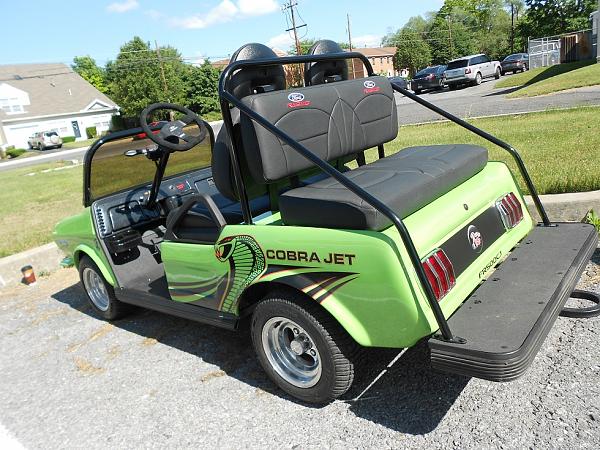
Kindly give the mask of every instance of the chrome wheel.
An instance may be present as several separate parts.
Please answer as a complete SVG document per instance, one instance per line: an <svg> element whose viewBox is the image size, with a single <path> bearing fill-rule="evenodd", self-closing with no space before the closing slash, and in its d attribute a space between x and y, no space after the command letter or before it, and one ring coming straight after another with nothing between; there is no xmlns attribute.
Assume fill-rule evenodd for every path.
<svg viewBox="0 0 600 450"><path fill-rule="evenodd" d="M110 299L104 283L99 274L98 274L93 269L85 267L82 276L84 286L93 304L101 311L105 312L109 309Z"/></svg>
<svg viewBox="0 0 600 450"><path fill-rule="evenodd" d="M322 370L321 357L311 337L305 330L292 320L282 317L273 317L264 324L261 335L262 346L266 356L275 372L287 382L297 387L304 388L309 388L315 385L321 378Z"/></svg>

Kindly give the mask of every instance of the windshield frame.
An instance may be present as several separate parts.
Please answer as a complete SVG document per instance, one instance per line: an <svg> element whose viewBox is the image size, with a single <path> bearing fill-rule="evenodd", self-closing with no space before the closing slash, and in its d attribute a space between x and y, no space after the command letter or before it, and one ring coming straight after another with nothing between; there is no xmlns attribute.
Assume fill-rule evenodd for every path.
<svg viewBox="0 0 600 450"><path fill-rule="evenodd" d="M83 203L84 207L89 207L94 202L107 197L139 188L152 183L152 180L133 186L129 186L126 188L112 192L108 194L92 198L91 185L91 176L93 157L101 146L109 142L137 135L145 131L140 127L110 133L94 142L87 151L84 156L83 167L84 165L83 184ZM204 124L207 129L210 140L210 152L214 151L214 141L215 143L214 131L209 123L203 120ZM197 170L204 170L208 167L199 167L190 170L172 174L162 179L164 181L184 174L193 172ZM151 127L152 131L158 130L162 127ZM187 151L193 151L193 148L189 150Z"/></svg>

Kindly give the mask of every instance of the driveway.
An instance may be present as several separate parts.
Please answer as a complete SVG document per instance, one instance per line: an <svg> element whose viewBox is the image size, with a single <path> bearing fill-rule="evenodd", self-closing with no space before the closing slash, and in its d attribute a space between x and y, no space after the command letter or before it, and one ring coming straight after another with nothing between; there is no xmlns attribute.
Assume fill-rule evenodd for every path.
<svg viewBox="0 0 600 450"><path fill-rule="evenodd" d="M600 332L600 319L558 319L532 366L521 379L510 383L497 383L434 372L429 368L427 348L421 344L406 352L372 387L366 389L398 354L396 350L369 350L354 388L342 399L322 408L297 403L273 387L257 363L246 332L238 334L145 310L112 324L95 319L77 282L77 273L70 268L42 278L35 287L20 286L0 294L0 367L0 439L7 434L29 448L259 448L467 448L600 448L600 348L596 340ZM600 250L584 275L580 286L600 290Z"/></svg>
<svg viewBox="0 0 600 450"><path fill-rule="evenodd" d="M506 94L513 92L516 88L495 89L496 79L490 79L483 82L480 86L468 87L452 91L447 89L420 94L422 98L461 118L539 111L557 108L567 108L579 106L585 106L600 105L600 86L585 87L554 94L529 98L513 99L506 98ZM433 121L443 118L400 94L396 94L399 124L402 125Z"/></svg>

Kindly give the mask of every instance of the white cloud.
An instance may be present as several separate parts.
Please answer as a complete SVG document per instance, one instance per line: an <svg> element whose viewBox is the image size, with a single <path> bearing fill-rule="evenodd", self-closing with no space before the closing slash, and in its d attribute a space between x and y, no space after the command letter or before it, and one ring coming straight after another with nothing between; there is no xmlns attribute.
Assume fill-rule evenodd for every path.
<svg viewBox="0 0 600 450"><path fill-rule="evenodd" d="M374 35L368 34L370 35L364 35L360 36L352 37L352 41L353 47L359 48L364 47L378 47L381 45L382 35Z"/></svg>
<svg viewBox="0 0 600 450"><path fill-rule="evenodd" d="M115 2L108 5L106 9L110 12L123 13L135 9L139 7L139 2L136 0L125 0L121 2Z"/></svg>
<svg viewBox="0 0 600 450"><path fill-rule="evenodd" d="M271 48L277 48L286 51L294 44L294 40L289 33L282 33L271 38L267 41L266 45Z"/></svg>
<svg viewBox="0 0 600 450"><path fill-rule="evenodd" d="M190 29L199 29L206 28L213 25L247 17L257 16L271 13L279 9L278 3L274 0L239 0L235 1L229 0L222 0L219 4L211 9L206 13L198 14L185 18L173 18L169 21L172 26Z"/></svg>

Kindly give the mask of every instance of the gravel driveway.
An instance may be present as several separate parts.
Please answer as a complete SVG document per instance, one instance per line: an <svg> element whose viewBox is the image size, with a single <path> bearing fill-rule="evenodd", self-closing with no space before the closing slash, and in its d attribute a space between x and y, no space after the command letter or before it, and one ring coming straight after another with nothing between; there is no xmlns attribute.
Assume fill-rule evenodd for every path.
<svg viewBox="0 0 600 450"><path fill-rule="evenodd" d="M3 430L28 448L175 448L179 447L374 448L600 448L600 318L582 320L559 318L529 371L518 381L500 384L430 371L426 347L421 345L407 351L358 401L353 401L396 356L397 351L371 350L366 357L364 370L352 391L341 400L322 408L301 405L273 388L257 363L246 334L238 334L147 311L109 325L93 317L72 268L41 279L35 287L21 286L0 294L0 332L2 376L0 380L0 439ZM600 249L583 276L580 285L600 291Z"/></svg>

